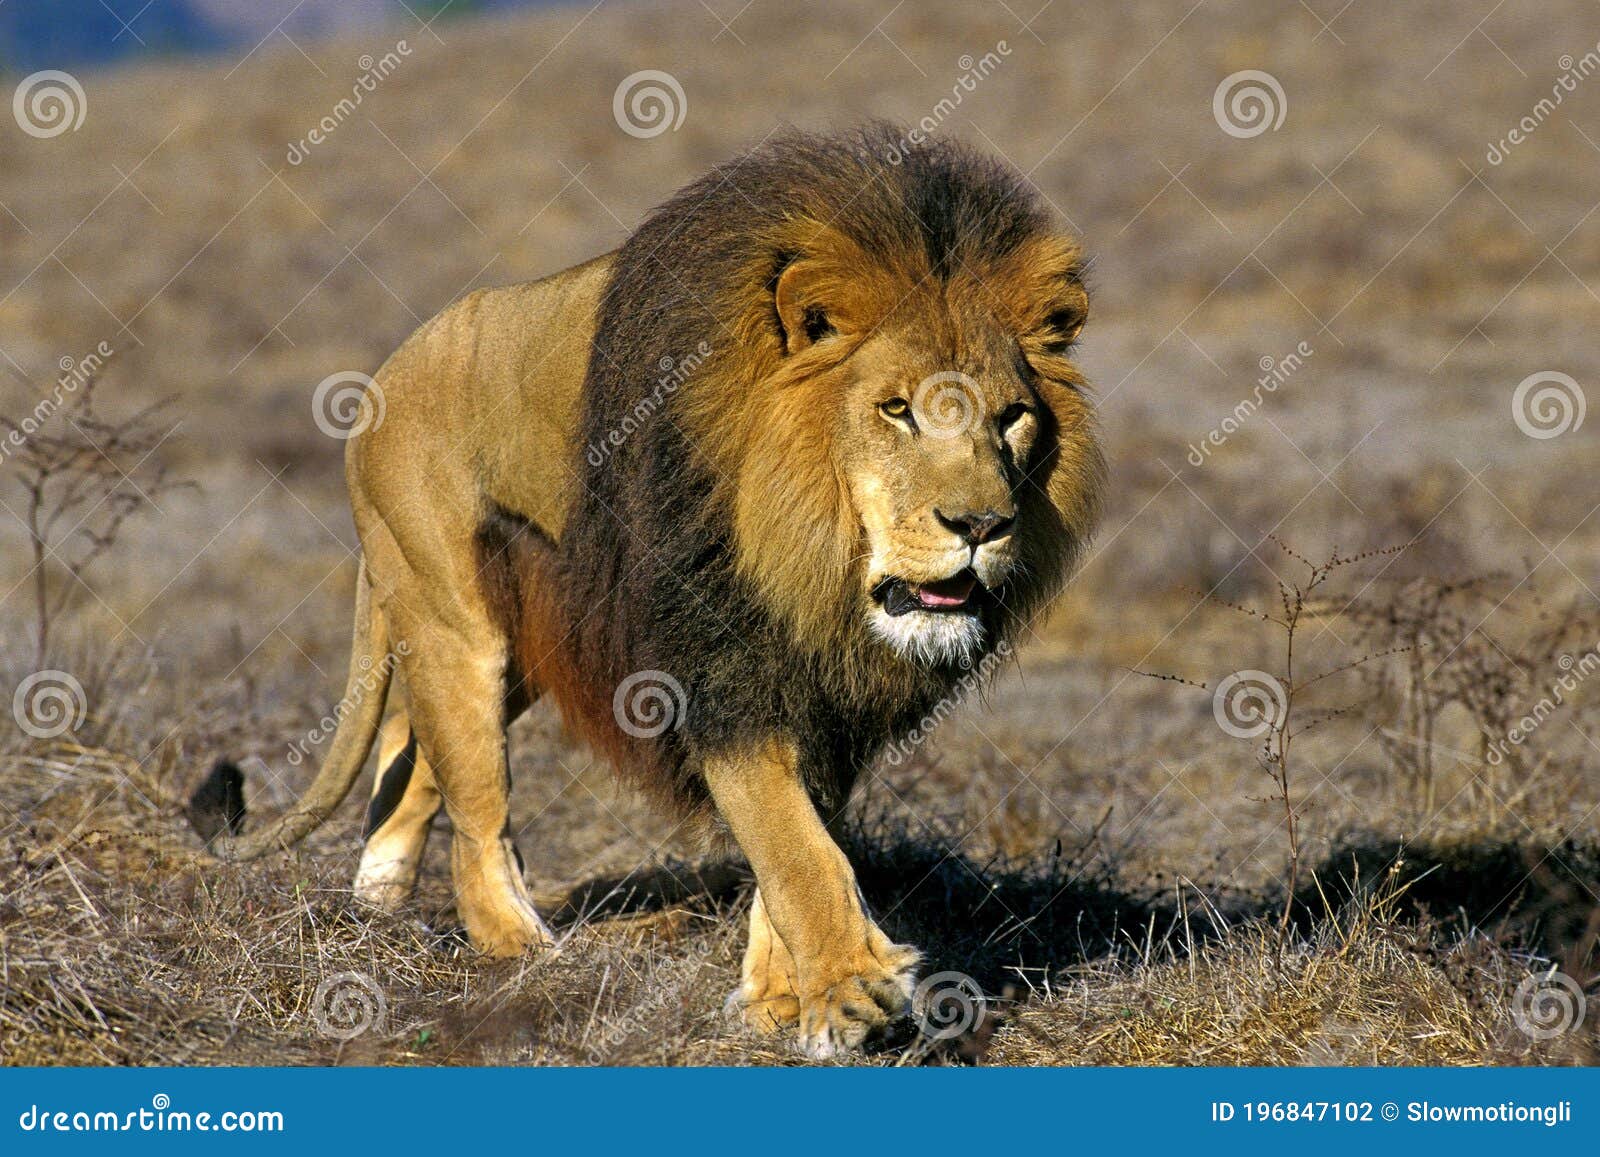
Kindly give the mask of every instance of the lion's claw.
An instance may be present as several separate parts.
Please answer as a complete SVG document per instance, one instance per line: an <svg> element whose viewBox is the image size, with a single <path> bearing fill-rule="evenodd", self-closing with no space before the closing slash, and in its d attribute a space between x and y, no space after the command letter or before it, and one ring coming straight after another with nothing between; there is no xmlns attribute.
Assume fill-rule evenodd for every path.
<svg viewBox="0 0 1600 1157"><path fill-rule="evenodd" d="M806 995L800 1002L800 1046L813 1058L824 1059L858 1048L909 1012L919 954L915 950L902 946L891 946L887 962L861 971Z"/></svg>

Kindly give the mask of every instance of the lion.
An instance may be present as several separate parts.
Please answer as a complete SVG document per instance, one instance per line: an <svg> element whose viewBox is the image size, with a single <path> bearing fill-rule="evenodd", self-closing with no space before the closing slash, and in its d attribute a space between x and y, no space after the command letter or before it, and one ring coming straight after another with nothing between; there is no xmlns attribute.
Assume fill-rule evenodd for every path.
<svg viewBox="0 0 1600 1157"><path fill-rule="evenodd" d="M506 727L540 697L553 699L567 725L666 806L738 846L756 876L741 981L729 1003L752 1025L797 1028L801 1046L818 1056L858 1047L909 1009L920 953L889 938L868 913L836 834L853 784L883 749L990 663L1061 590L1095 527L1105 476L1087 384L1072 355L1088 312L1084 253L1010 167L954 142L898 150L894 129L873 125L837 136L789 132L713 169L656 209L618 250L539 281L471 292L414 332L373 379L384 416L347 443L347 480L361 547L349 688L326 760L310 790L271 827L215 841L223 857L248 860L301 839L344 799L383 728L356 894L391 909L411 893L431 822L443 806L454 824L451 863L459 914L475 947L501 957L554 944L531 899L510 825ZM393 668L405 682L407 712L382 720Z"/></svg>

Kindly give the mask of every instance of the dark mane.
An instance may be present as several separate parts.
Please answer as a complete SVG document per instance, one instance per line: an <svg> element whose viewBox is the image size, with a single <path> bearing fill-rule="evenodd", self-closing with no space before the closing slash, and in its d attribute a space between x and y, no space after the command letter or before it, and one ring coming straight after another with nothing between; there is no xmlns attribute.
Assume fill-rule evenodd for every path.
<svg viewBox="0 0 1600 1157"><path fill-rule="evenodd" d="M783 356L783 334L772 304L772 281L793 257L792 221L826 222L872 261L917 283L994 260L1054 226L1037 199L1010 168L959 145L941 143L906 150L893 129L877 125L840 137L791 132L710 171L652 213L617 253L599 314L585 387L576 469L581 479L556 553L558 617L570 633L559 646L565 658L568 707L589 720L583 729L628 773L690 811L704 809L707 794L693 769L705 755L784 733L799 741L814 795L825 810L842 804L854 776L893 737L927 712L964 671L916 667L876 646L865 667L859 655L803 646L737 568L725 467L691 436L694 410L731 391L754 389ZM677 726L658 737L638 740L614 728L612 692L626 677L642 671L665 672L682 687L688 706Z"/></svg>

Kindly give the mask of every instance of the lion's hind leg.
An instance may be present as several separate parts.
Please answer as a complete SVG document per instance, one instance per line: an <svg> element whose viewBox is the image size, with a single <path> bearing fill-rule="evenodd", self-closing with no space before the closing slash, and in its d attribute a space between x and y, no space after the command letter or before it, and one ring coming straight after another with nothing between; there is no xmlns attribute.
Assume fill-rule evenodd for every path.
<svg viewBox="0 0 1600 1157"><path fill-rule="evenodd" d="M555 942L535 908L524 879L510 824L508 771L505 730L505 643L483 622L475 636L446 629L435 622L404 612L398 615L404 637L414 643L404 662L413 726L422 754L427 757L453 827L451 861L457 908L475 947L501 958Z"/></svg>
<svg viewBox="0 0 1600 1157"><path fill-rule="evenodd" d="M354 885L358 898L385 910L396 910L410 896L417 880L432 823L443 804L430 764L420 751L408 714L402 712L388 718L380 733L378 771L375 777L364 830L365 841Z"/></svg>

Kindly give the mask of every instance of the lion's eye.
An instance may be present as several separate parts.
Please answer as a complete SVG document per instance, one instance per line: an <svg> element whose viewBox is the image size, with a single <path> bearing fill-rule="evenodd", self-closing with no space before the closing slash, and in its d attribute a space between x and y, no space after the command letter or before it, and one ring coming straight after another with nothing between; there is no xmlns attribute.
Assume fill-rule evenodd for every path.
<svg viewBox="0 0 1600 1157"><path fill-rule="evenodd" d="M1029 407L1019 402L1007 406L1000 414L997 419L997 426L1002 436L1017 422L1023 417L1030 412Z"/></svg>
<svg viewBox="0 0 1600 1157"><path fill-rule="evenodd" d="M880 404L879 409L884 416L899 421L905 421L911 417L911 407L904 398L894 397Z"/></svg>

